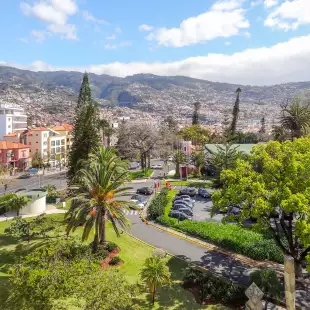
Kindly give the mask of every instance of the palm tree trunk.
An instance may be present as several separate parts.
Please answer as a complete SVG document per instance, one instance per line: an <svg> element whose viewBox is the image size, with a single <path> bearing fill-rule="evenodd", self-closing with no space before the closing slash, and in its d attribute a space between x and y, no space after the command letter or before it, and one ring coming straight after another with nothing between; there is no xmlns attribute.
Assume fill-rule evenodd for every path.
<svg viewBox="0 0 310 310"><path fill-rule="evenodd" d="M92 252L95 253L96 253L98 246L98 235L96 232L95 234L92 247Z"/></svg>
<svg viewBox="0 0 310 310"><path fill-rule="evenodd" d="M102 244L106 244L107 240L106 242L106 211L104 210L102 215L101 222L101 230L100 243Z"/></svg>
<svg viewBox="0 0 310 310"><path fill-rule="evenodd" d="M109 133L107 136L107 146L110 147L111 145L111 136Z"/></svg>
<svg viewBox="0 0 310 310"><path fill-rule="evenodd" d="M156 286L156 285L154 282L152 285L152 303L154 306L155 300Z"/></svg>

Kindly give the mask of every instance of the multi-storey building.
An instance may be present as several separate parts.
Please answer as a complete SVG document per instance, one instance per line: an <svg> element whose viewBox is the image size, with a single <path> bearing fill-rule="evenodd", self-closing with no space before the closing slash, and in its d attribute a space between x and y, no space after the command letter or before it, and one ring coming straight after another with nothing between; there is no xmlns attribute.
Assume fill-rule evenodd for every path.
<svg viewBox="0 0 310 310"><path fill-rule="evenodd" d="M1 101L0 106L0 139L3 139L3 136L18 131L22 131L27 129L27 117L23 109L19 106L15 104L7 103L2 103Z"/></svg>
<svg viewBox="0 0 310 310"><path fill-rule="evenodd" d="M6 141L0 141L0 163L6 168L13 168L11 169L17 168L23 170L29 167L30 162L31 160L29 154L30 146L19 143L12 142Z"/></svg>

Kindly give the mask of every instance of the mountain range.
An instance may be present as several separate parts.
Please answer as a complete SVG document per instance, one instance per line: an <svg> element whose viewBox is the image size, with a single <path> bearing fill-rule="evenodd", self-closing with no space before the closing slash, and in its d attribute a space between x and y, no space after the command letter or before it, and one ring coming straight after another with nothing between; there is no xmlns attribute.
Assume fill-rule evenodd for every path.
<svg viewBox="0 0 310 310"><path fill-rule="evenodd" d="M143 111L150 111L162 113L166 111L172 111L177 107L182 107L186 113L192 106L193 102L199 101L206 107L215 107L222 104L231 107L235 99L235 92L238 87L242 88L241 101L251 110L261 105L277 107L286 100L290 100L295 96L310 89L310 82L302 82L282 84L270 86L259 86L241 85L208 81L182 76L158 76L150 74L139 74L123 78L106 75L99 75L90 73L89 78L94 99L98 101L101 107L125 107ZM36 72L8 67L0 66L0 101L14 102L24 106L29 113L65 114L74 107L83 76L81 72L58 71L54 72Z"/></svg>

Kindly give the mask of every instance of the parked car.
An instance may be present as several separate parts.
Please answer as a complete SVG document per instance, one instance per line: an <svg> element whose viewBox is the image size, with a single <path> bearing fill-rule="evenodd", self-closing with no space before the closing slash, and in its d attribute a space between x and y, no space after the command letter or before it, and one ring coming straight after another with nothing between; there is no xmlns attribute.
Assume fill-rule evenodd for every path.
<svg viewBox="0 0 310 310"><path fill-rule="evenodd" d="M142 210L143 208L144 210L145 204L139 201L140 200L131 199L131 201L129 201L136 205L136 207Z"/></svg>
<svg viewBox="0 0 310 310"><path fill-rule="evenodd" d="M169 215L170 217L175 218L181 220L191 220L192 218L192 216L189 216L182 212L176 211L174 211L174 210L170 212Z"/></svg>
<svg viewBox="0 0 310 310"><path fill-rule="evenodd" d="M178 194L174 199L174 200L181 199L190 199L191 201L191 197L188 195L182 195Z"/></svg>
<svg viewBox="0 0 310 310"><path fill-rule="evenodd" d="M140 167L140 163L138 162L134 162L130 163L128 168L131 170L138 169Z"/></svg>
<svg viewBox="0 0 310 310"><path fill-rule="evenodd" d="M176 204L172 206L172 210L178 210L182 208L189 209L190 211L194 210L189 206L181 204Z"/></svg>
<svg viewBox="0 0 310 310"><path fill-rule="evenodd" d="M179 193L181 195L188 195L192 197L196 195L197 193L196 189L191 187L186 187L188 188L181 189Z"/></svg>
<svg viewBox="0 0 310 310"><path fill-rule="evenodd" d="M241 213L240 206L236 205L232 205L228 207L228 210L227 215L235 215L235 216L240 214Z"/></svg>
<svg viewBox="0 0 310 310"><path fill-rule="evenodd" d="M173 206L175 204L181 204L186 205L192 208L194 207L194 203L192 201L182 200L176 200L173 202Z"/></svg>
<svg viewBox="0 0 310 310"><path fill-rule="evenodd" d="M31 178L31 174L29 173L25 173L27 174L24 174L18 177L18 179L26 179Z"/></svg>
<svg viewBox="0 0 310 310"><path fill-rule="evenodd" d="M139 194L147 195L151 195L153 193L153 189L149 187L143 187L138 189L137 189L136 193Z"/></svg>
<svg viewBox="0 0 310 310"><path fill-rule="evenodd" d="M188 213L192 216L193 216L193 212L192 209L186 206L180 205L176 205L174 206L173 206L171 210L175 211L179 211L182 212L182 210L189 210L185 212L184 213L188 214Z"/></svg>
<svg viewBox="0 0 310 310"><path fill-rule="evenodd" d="M178 211L184 213L189 216L192 217L193 217L193 214L192 210L191 210L188 208L181 208L179 209L175 209Z"/></svg>
<svg viewBox="0 0 310 310"><path fill-rule="evenodd" d="M168 158L169 159L167 160L172 162L173 160L173 156L169 156Z"/></svg>
<svg viewBox="0 0 310 310"><path fill-rule="evenodd" d="M161 169L164 167L160 164L153 164L155 165L151 165L151 169Z"/></svg>
<svg viewBox="0 0 310 310"><path fill-rule="evenodd" d="M205 198L209 198L211 197L210 193L205 189L201 188L198 190L198 194L202 197Z"/></svg>
<svg viewBox="0 0 310 310"><path fill-rule="evenodd" d="M132 200L137 200L142 203L145 204L146 204L147 201L145 197L144 197L140 195L136 194L131 197Z"/></svg>

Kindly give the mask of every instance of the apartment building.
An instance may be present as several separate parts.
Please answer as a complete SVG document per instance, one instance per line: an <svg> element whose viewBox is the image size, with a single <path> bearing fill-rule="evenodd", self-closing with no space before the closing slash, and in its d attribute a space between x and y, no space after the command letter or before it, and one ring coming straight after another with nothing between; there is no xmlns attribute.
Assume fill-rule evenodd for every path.
<svg viewBox="0 0 310 310"><path fill-rule="evenodd" d="M7 103L0 102L0 139L3 139L3 135L7 135L17 131L22 131L27 129L27 117L23 109L19 106L15 104Z"/></svg>
<svg viewBox="0 0 310 310"><path fill-rule="evenodd" d="M33 157L35 153L39 153L45 163L49 163L53 167L66 164L67 158L67 153L69 149L72 142L71 139L71 133L72 127L63 126L65 128L61 128L59 127L50 128L42 127L37 127L27 131L23 132L15 132L4 136L4 140L9 142L22 143L27 144L30 148L29 152L31 157ZM56 132L55 128L60 130Z"/></svg>
<svg viewBox="0 0 310 310"><path fill-rule="evenodd" d="M72 135L73 131L73 126L68 124L64 124L64 125L52 127L51 129L59 133L60 136L65 137L66 141L66 152L68 153L71 147L73 139Z"/></svg>
<svg viewBox="0 0 310 310"><path fill-rule="evenodd" d="M4 167L9 168L17 168L23 170L29 167L29 165L31 161L29 154L30 147L28 145L24 145L24 144L7 141L0 141L0 162Z"/></svg>

